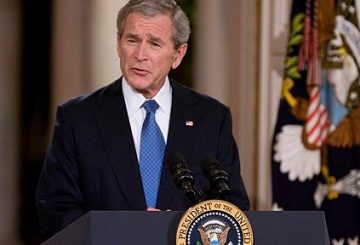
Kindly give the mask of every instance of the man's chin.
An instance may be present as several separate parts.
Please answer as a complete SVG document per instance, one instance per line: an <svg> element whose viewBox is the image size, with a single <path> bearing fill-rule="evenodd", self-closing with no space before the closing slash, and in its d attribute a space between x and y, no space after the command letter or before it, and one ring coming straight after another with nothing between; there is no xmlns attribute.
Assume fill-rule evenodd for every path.
<svg viewBox="0 0 360 245"><path fill-rule="evenodd" d="M147 91L148 90L150 89L146 86L143 85L145 84L131 83L130 84L130 85L135 91L140 92L142 93Z"/></svg>
<svg viewBox="0 0 360 245"><path fill-rule="evenodd" d="M137 90L141 90L145 89L150 86L151 82L149 79L143 77L135 76L137 77L132 77L127 80L128 82L131 86L132 87Z"/></svg>
<svg viewBox="0 0 360 245"><path fill-rule="evenodd" d="M136 86L136 84L134 85L130 84L130 85L134 91L143 95L144 97L148 99L154 97L150 95L152 95L151 89L148 88L150 87L140 86Z"/></svg>

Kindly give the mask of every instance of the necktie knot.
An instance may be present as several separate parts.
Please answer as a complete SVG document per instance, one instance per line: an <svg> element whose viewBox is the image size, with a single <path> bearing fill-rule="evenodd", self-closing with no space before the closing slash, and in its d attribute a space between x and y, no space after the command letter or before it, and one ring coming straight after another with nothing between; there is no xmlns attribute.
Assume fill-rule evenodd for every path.
<svg viewBox="0 0 360 245"><path fill-rule="evenodd" d="M144 102L142 106L143 106L147 113L155 113L155 112L158 108L159 106L155 100L148 100Z"/></svg>

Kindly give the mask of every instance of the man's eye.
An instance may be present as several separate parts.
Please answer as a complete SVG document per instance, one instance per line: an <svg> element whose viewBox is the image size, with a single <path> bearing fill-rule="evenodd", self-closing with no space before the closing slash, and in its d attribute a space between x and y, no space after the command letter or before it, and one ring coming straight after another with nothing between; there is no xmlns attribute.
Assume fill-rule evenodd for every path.
<svg viewBox="0 0 360 245"><path fill-rule="evenodd" d="M135 39L127 39L127 42L132 43L136 43L138 41Z"/></svg>
<svg viewBox="0 0 360 245"><path fill-rule="evenodd" d="M155 47L160 47L161 45L159 43L155 42L151 42L151 45Z"/></svg>

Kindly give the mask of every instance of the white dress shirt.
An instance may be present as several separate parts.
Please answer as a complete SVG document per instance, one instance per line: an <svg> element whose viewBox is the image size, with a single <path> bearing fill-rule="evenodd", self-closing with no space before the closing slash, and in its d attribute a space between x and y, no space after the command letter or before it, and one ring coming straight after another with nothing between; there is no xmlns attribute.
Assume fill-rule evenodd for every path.
<svg viewBox="0 0 360 245"><path fill-rule="evenodd" d="M123 77L122 81L122 88L130 124L133 138L138 159L139 159L141 134L142 126L146 116L146 112L142 105L147 99L140 93L133 89ZM170 118L172 98L172 90L169 81L168 77L166 77L164 85L162 87L153 99L158 103L159 107L156 111L155 117L156 121L159 126L164 138L166 144L167 140Z"/></svg>

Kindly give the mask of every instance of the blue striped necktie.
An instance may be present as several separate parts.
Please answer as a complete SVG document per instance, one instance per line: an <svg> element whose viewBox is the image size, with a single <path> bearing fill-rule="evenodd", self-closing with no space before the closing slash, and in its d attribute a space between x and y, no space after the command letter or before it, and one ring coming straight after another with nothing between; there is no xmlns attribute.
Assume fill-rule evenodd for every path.
<svg viewBox="0 0 360 245"><path fill-rule="evenodd" d="M148 100L144 102L143 107L146 111L146 117L143 124L141 133L140 150L140 169L143 186L147 207L156 207L159 185L161 176L161 172L163 161L165 146L165 142L161 131L155 119L155 113L159 106L155 100Z"/></svg>

